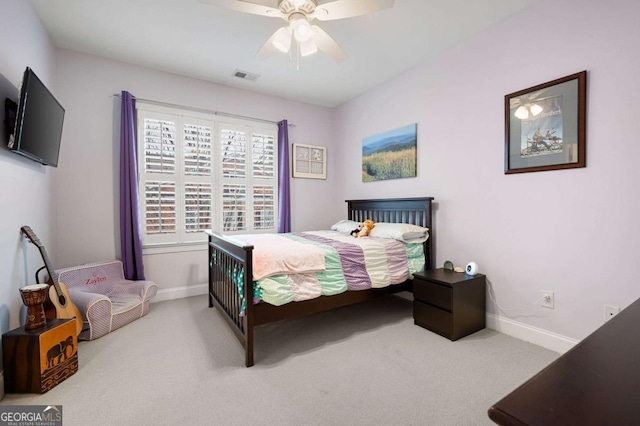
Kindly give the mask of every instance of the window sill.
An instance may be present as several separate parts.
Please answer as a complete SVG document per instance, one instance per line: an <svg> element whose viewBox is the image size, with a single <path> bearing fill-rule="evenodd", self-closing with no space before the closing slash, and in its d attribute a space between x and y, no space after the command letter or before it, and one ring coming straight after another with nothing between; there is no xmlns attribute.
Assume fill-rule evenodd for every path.
<svg viewBox="0 0 640 426"><path fill-rule="evenodd" d="M208 245L206 241L196 243L176 244L162 244L155 245L143 246L143 255L152 255L157 254L176 253L180 252L201 251L205 251L208 249Z"/></svg>

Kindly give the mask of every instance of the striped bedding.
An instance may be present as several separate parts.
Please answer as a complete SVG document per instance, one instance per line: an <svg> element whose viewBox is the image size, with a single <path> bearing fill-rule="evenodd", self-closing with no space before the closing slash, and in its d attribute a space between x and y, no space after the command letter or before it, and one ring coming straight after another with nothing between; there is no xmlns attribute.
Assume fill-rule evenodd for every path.
<svg viewBox="0 0 640 426"><path fill-rule="evenodd" d="M350 235L334 231L313 231L301 233L277 234L277 238L284 238L315 247L324 255L325 268L321 271L291 274L274 274L254 281L254 297L270 304L278 306L294 301L301 301L315 298L324 295L333 295L347 291L355 291L373 288L379 288L402 283L412 276L414 272L423 270L425 263L422 243L410 244L387 238L368 237L364 238L355 238ZM252 243L251 236L236 236L235 238ZM254 244L254 252L259 248Z"/></svg>

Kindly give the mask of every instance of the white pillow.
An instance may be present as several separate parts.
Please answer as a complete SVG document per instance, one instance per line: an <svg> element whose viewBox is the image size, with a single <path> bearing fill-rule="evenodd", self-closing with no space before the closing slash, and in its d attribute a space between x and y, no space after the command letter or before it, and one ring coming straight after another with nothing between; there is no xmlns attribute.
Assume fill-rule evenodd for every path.
<svg viewBox="0 0 640 426"><path fill-rule="evenodd" d="M360 224L361 223L350 220L342 220L331 226L331 230L340 232L345 233L349 233L355 229L360 225Z"/></svg>
<svg viewBox="0 0 640 426"><path fill-rule="evenodd" d="M428 228L422 227L417 225L400 223L393 223L377 222L369 235L374 237L395 239L401 241L414 243L417 242L423 242L427 240L428 236Z"/></svg>
<svg viewBox="0 0 640 426"><path fill-rule="evenodd" d="M428 228L410 224L398 223L375 222L374 226L369 235L373 237L394 239L405 242L416 243L420 243L426 241L428 237ZM350 220L342 220L331 226L331 230L345 233L349 233L358 227L361 223Z"/></svg>

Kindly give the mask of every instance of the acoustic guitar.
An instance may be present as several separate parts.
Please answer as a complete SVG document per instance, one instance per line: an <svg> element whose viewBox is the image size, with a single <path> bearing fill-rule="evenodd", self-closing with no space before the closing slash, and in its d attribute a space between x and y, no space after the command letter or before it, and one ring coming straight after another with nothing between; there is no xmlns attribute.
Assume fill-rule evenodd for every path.
<svg viewBox="0 0 640 426"><path fill-rule="evenodd" d="M75 323L78 336L82 330L83 321L81 312L71 300L66 285L58 280L58 276L53 269L48 255L44 246L29 226L22 226L21 230L33 244L37 246L43 259L47 271L49 276L48 284L50 285L48 297L43 305L46 319L60 319L75 318Z"/></svg>

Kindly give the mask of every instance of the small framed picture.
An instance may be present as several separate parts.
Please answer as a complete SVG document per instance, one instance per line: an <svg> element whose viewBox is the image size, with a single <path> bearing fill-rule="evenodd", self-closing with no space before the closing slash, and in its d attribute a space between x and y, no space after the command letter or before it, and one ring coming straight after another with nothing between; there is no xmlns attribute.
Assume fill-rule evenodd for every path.
<svg viewBox="0 0 640 426"><path fill-rule="evenodd" d="M586 167L586 70L582 72L516 92L505 96L505 174L509 174Z"/></svg>
<svg viewBox="0 0 640 426"><path fill-rule="evenodd" d="M293 177L296 178L326 179L326 147L315 146L299 144L293 144Z"/></svg>

